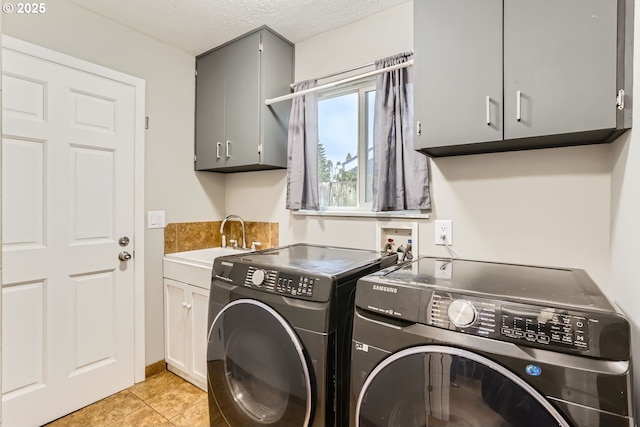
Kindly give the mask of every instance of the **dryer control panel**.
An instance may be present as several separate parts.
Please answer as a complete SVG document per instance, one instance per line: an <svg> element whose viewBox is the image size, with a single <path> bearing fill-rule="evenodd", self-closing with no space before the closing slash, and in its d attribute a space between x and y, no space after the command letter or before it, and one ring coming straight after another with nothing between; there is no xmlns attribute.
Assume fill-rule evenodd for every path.
<svg viewBox="0 0 640 427"><path fill-rule="evenodd" d="M626 353L615 343L624 339L624 335L629 333L628 329L619 326L625 324L620 317L609 313L592 312L588 313L556 307L544 307L531 304L523 304L439 291L433 291L427 301L424 321L428 325L474 335L516 343L522 345L584 355L602 356L624 359Z"/></svg>
<svg viewBox="0 0 640 427"><path fill-rule="evenodd" d="M328 301L330 297L332 288L330 278L318 275L303 274L296 272L279 270L238 262L233 263L223 260L217 266L213 280L218 280L234 285L292 298L316 301Z"/></svg>
<svg viewBox="0 0 640 427"><path fill-rule="evenodd" d="M313 277L294 274L290 274L273 270L267 270L258 268L253 266L249 266L245 277L244 286L262 288L267 291L294 296L312 297L315 283L318 279Z"/></svg>

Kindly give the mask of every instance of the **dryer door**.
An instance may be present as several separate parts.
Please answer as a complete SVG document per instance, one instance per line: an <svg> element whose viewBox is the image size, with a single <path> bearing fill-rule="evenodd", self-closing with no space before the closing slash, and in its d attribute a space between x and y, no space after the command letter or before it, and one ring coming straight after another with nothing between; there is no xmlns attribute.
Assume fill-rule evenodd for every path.
<svg viewBox="0 0 640 427"><path fill-rule="evenodd" d="M528 384L500 365L482 356L461 349L435 345L409 348L394 354L383 360L366 379L357 402L356 411L356 427L487 427L570 427L554 407L539 393Z"/></svg>
<svg viewBox="0 0 640 427"><path fill-rule="evenodd" d="M301 343L291 326L272 308L257 300L239 299L224 306L213 322L209 331L207 363L210 398L214 400L227 423L232 426L279 426L308 426L310 422L312 397L310 373Z"/></svg>

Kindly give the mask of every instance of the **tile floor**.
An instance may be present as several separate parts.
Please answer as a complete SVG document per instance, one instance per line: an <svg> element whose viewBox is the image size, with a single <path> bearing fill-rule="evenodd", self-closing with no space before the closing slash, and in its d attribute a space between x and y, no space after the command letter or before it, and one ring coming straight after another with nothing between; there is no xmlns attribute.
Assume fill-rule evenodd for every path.
<svg viewBox="0 0 640 427"><path fill-rule="evenodd" d="M149 377L144 381L66 416L50 423L46 427L118 427L133 426L140 427L151 426L174 427L209 427L209 423L207 393L195 386L185 381L169 371L163 371Z"/></svg>

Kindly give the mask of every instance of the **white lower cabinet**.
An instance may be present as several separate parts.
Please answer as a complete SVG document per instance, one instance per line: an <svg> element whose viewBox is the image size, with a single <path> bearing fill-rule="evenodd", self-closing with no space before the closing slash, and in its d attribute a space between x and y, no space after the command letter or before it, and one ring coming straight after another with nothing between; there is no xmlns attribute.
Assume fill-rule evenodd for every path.
<svg viewBox="0 0 640 427"><path fill-rule="evenodd" d="M204 390L207 390L207 368L206 361L207 325L209 290L174 280L165 277L164 281L165 327L165 358L167 365L167 369L171 371Z"/></svg>

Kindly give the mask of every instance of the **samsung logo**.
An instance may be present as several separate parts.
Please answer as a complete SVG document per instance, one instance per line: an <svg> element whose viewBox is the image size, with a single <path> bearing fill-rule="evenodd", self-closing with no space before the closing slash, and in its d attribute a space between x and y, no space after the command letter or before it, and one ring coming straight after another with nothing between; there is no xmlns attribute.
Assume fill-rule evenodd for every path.
<svg viewBox="0 0 640 427"><path fill-rule="evenodd" d="M387 286L377 285L373 285L373 290L378 291L390 293L397 293L397 288Z"/></svg>
<svg viewBox="0 0 640 427"><path fill-rule="evenodd" d="M233 267L234 264L229 262L223 261L221 261L221 265L231 267Z"/></svg>

